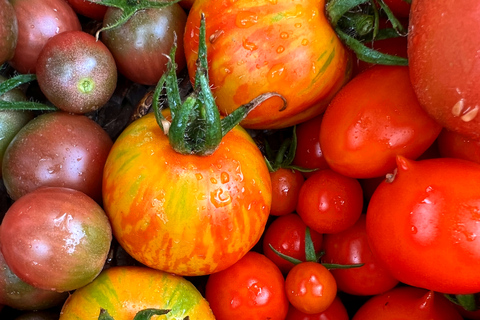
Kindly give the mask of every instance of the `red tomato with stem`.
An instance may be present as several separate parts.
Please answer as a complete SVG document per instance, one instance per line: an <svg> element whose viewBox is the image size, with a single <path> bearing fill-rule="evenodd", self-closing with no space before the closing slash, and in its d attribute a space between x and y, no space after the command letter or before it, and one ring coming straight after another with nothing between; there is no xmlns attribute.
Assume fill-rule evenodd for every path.
<svg viewBox="0 0 480 320"><path fill-rule="evenodd" d="M253 251L249 251L246 255L233 265L224 270L209 276L206 286L205 296L210 305L217 320L237 319L240 320L261 320L266 319L277 320L284 320L288 310L288 301L285 292L285 282L282 274L276 265L265 256Z"/></svg>
<svg viewBox="0 0 480 320"><path fill-rule="evenodd" d="M292 305L290 305L289 310L285 319L286 320L349 320L349 316L345 306L338 296L337 296L329 307L324 311L319 313L313 314L307 314L298 310Z"/></svg>
<svg viewBox="0 0 480 320"><path fill-rule="evenodd" d="M447 129L443 129L437 139L438 146L439 152L442 157L449 158L457 158L472 161L480 164L480 141L472 139L453 131Z"/></svg>
<svg viewBox="0 0 480 320"><path fill-rule="evenodd" d="M294 212L296 208L301 187L305 179L301 172L297 170L288 168L280 168L270 173L270 177L272 185L272 202L270 214L274 216L282 216Z"/></svg>

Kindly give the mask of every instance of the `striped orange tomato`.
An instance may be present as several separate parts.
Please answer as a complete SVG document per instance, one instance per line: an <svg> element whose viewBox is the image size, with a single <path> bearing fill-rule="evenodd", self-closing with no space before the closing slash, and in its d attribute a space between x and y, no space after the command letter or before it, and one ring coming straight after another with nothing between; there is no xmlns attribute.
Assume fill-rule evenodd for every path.
<svg viewBox="0 0 480 320"><path fill-rule="evenodd" d="M225 135L217 150L209 156L181 155L173 150L167 137L157 124L153 114L148 114L129 125L114 143L105 165L103 183L104 208L110 219L115 237L126 251L134 258L147 266L185 276L205 275L222 270L232 265L247 253L256 243L264 230L271 206L271 184L268 169L260 151L248 133L238 126Z"/></svg>
<svg viewBox="0 0 480 320"><path fill-rule="evenodd" d="M144 267L123 266L121 267L113 267L105 270L92 282L86 286L76 290L66 301L61 311L60 320L94 320L98 319L101 309L105 310L116 320L132 320L139 311L149 308L170 310L166 316L161 319L183 319L188 316L190 320L215 320L208 303L192 283L182 277Z"/></svg>

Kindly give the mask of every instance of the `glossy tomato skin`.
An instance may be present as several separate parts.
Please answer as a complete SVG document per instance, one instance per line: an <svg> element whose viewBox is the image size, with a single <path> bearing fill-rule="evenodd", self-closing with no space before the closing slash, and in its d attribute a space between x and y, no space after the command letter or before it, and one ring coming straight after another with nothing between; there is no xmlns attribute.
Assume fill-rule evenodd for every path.
<svg viewBox="0 0 480 320"><path fill-rule="evenodd" d="M270 214L275 216L279 216L291 213L295 211L298 200L300 189L305 179L300 171L288 168L280 168L274 172L270 172L270 176L272 184L272 202Z"/></svg>
<svg viewBox="0 0 480 320"><path fill-rule="evenodd" d="M411 158L417 158L434 142L441 130L441 126L434 121L421 107L416 97L409 79L409 67L397 66L382 66L378 65L367 70L358 75L343 88L328 107L324 115L320 131L320 144L326 160L330 168L344 175L357 178L372 178L384 175L392 171L395 167L395 156L399 154ZM373 93L371 88L375 88Z"/></svg>
<svg viewBox="0 0 480 320"><path fill-rule="evenodd" d="M286 0L234 1L196 0L189 13L184 37L186 58L190 76L193 80L198 46L198 27L201 13L205 14L210 83L220 111L224 116L261 94L274 91L286 98L288 105L284 108L282 99L274 97L264 102L251 112L241 123L243 127L255 129L270 129L287 127L299 123L322 113L333 96L350 77L351 65L351 56L335 34L323 12L324 0L312 0L294 1Z"/></svg>
<svg viewBox="0 0 480 320"><path fill-rule="evenodd" d="M101 271L105 263L112 239L112 233L109 221L103 209L92 199L80 191L67 188L55 187L43 187L29 193L15 201L8 210L2 222L0 236L0 240L5 260L15 274L22 280L31 285L42 289L63 292L77 289L91 282Z"/></svg>
<svg viewBox="0 0 480 320"><path fill-rule="evenodd" d="M67 112L82 114L99 109L110 99L117 85L117 70L114 58L106 46L100 41L96 41L95 37L83 31L67 31L54 36L48 40L39 55L36 65L37 80L41 90L48 100L58 108Z"/></svg>
<svg viewBox="0 0 480 320"><path fill-rule="evenodd" d="M480 249L478 245L480 229L478 224L480 207L480 164L460 159L444 158L413 161L400 156L397 159L397 172L391 183L385 181L378 186L371 199L367 211L367 233L372 252L399 281L411 285L443 293L460 294L474 293L480 291L480 278L476 267L480 262Z"/></svg>
<svg viewBox="0 0 480 320"><path fill-rule="evenodd" d="M0 50L0 65L12 58L14 54L18 36L18 25L14 9L9 0L0 0L0 37L1 41Z"/></svg>
<svg viewBox="0 0 480 320"><path fill-rule="evenodd" d="M476 1L469 1L455 2L443 1L434 5L428 1L413 1L411 11L408 40L408 51L411 80L419 100L423 108L445 128L475 139L480 139L480 93L475 85L480 78L480 68L476 63L480 46L480 22L478 18L480 11L480 3Z"/></svg>
<svg viewBox="0 0 480 320"><path fill-rule="evenodd" d="M97 123L83 115L75 115L59 111L39 115L22 128L13 139L5 151L2 169L5 186L10 197L15 200L41 186L55 186L72 188L83 192L97 201L101 202L101 195L103 167L113 142L106 132Z"/></svg>
<svg viewBox="0 0 480 320"><path fill-rule="evenodd" d="M369 300L357 311L352 320L390 320L405 319L428 320L461 320L463 319L450 302L439 293L435 293L424 289L406 286L402 286L393 289L385 293L373 297Z"/></svg>
<svg viewBox="0 0 480 320"><path fill-rule="evenodd" d="M235 263L256 244L264 230L269 214L271 203L271 184L268 169L260 151L247 132L238 126L225 135L217 150L211 156L181 155L174 151L157 123L153 114L149 114L136 121L126 128L114 144L107 160L104 173L103 192L104 205L113 225L114 234L124 249L134 258L150 267L183 275L204 275L222 270Z"/></svg>
<svg viewBox="0 0 480 320"><path fill-rule="evenodd" d="M285 320L349 320L349 316L345 306L342 302L338 296L337 296L329 307L324 311L319 313L313 314L307 314L300 311L291 305L290 306Z"/></svg>
<svg viewBox="0 0 480 320"><path fill-rule="evenodd" d="M86 0L66 0L72 8L73 8L75 12L84 16L90 18L100 21L102 21L106 12L108 7Z"/></svg>
<svg viewBox="0 0 480 320"><path fill-rule="evenodd" d="M240 320L261 320L266 319L277 320L284 320L288 310L288 301L285 292L285 285L283 276L275 264L263 255L254 251L250 251L245 256L232 266L220 272L210 275L207 282L205 294L206 298L209 302L217 320L237 319Z"/></svg>
<svg viewBox="0 0 480 320"><path fill-rule="evenodd" d="M188 316L190 320L215 320L214 316L207 302L191 282L182 277L145 267L121 266L106 269L91 283L84 287L75 291L65 303L60 314L60 320L87 319L97 319L101 308L106 309L115 320L132 320L137 312L148 308L165 309L171 310L168 314L168 319L183 319Z"/></svg>
<svg viewBox="0 0 480 320"><path fill-rule="evenodd" d="M455 132L447 129L443 129L437 139L438 146L439 152L442 157L449 157L462 159L480 163L480 141L478 140L472 139Z"/></svg>
<svg viewBox="0 0 480 320"><path fill-rule="evenodd" d="M81 30L81 24L76 14L66 1L62 0L12 0L11 2L14 8L18 23L18 39L14 56L9 62L19 73L36 73L36 62L39 54L48 39L62 32L72 30Z"/></svg>
<svg viewBox="0 0 480 320"><path fill-rule="evenodd" d="M182 38L187 17L185 11L176 3L160 9L151 9L141 10L136 13L124 24L114 29L102 32L102 40L112 53L115 59L119 72L132 81L147 85L155 85L166 70L167 58L174 43L176 33L176 51L175 62L179 71L186 66ZM111 7L107 10L103 22L103 26L107 26L117 20L123 14L120 9Z"/></svg>
<svg viewBox="0 0 480 320"><path fill-rule="evenodd" d="M277 255L270 247L270 245L276 250L291 257L302 261L306 261L305 248L305 234L307 226L299 216L295 213L291 213L286 215L278 217L269 225L264 234L262 241L263 254L274 262L285 275L293 268L294 264ZM310 230L310 235L316 252L320 252L322 245L323 235L313 230Z"/></svg>
<svg viewBox="0 0 480 320"><path fill-rule="evenodd" d="M358 264L363 263L364 265L360 267L348 269L332 269L331 272L335 278L338 290L354 295L360 296L376 295L387 291L398 285L398 280L392 276L379 260L374 257L371 251L366 231L366 217L363 213L355 224L351 227L339 233L324 235L324 240L322 249L325 253L320 260L324 263L332 263L346 265Z"/></svg>

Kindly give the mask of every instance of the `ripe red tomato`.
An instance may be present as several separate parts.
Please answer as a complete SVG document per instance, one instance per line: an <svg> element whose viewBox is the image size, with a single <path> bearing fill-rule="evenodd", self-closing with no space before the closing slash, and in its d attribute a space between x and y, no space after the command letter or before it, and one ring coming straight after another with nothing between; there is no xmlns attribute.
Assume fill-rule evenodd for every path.
<svg viewBox="0 0 480 320"><path fill-rule="evenodd" d="M210 305L217 320L227 320L231 319L246 320L261 320L265 319L278 320L284 320L288 310L288 301L285 292L285 282L282 274L275 264L263 255L253 251L250 251L236 263L230 267L224 270L209 276L206 286L205 296Z"/></svg>
<svg viewBox="0 0 480 320"><path fill-rule="evenodd" d="M428 116L426 112L421 108L410 83L408 67L398 66L383 66L377 65L358 75L343 88L328 107L324 115L320 131L320 144L326 160L330 168L344 175L357 178L370 178L382 176L392 171L395 167L395 156L399 154L411 158L417 158L434 142L441 130L441 126Z"/></svg>
<svg viewBox="0 0 480 320"><path fill-rule="evenodd" d="M284 274L286 274L293 268L294 264L277 255L270 247L270 245L276 250L281 253L301 261L306 261L305 246L305 234L307 226L299 216L295 213L292 213L276 218L268 227L264 233L262 244L264 255L276 264L282 272ZM310 230L310 234L316 253L321 250L323 235L313 230Z"/></svg>
<svg viewBox="0 0 480 320"><path fill-rule="evenodd" d="M349 320L349 316L347 311L344 305L338 296L337 296L329 307L324 311L319 313L313 314L307 314L298 310L292 305L290 305L289 310L285 319L286 320Z"/></svg>
<svg viewBox="0 0 480 320"><path fill-rule="evenodd" d="M0 66L8 60L9 60L13 57L18 37L18 25L14 9L9 0L0 0L0 41Z"/></svg>
<svg viewBox="0 0 480 320"><path fill-rule="evenodd" d="M399 281L410 285L444 293L457 294L475 293L480 291L480 275L477 267L480 263L480 246L478 246L480 230L480 165L473 162L451 158L443 158L413 161L400 156L397 159L397 171L392 182L382 182L375 191L369 203L367 213L367 232L370 245L373 253Z"/></svg>
<svg viewBox="0 0 480 320"><path fill-rule="evenodd" d="M318 171L304 182L300 190L299 198L296 210L298 214L309 228L320 233L336 233L344 230L354 225L361 214L363 209L363 190L358 180L343 175L329 169Z"/></svg>
<svg viewBox="0 0 480 320"><path fill-rule="evenodd" d="M293 267L288 274L285 280L285 288L289 302L298 310L308 314L313 314L325 311L333 302L337 293L337 288L335 279L329 270L321 264L316 262L307 261L298 264Z"/></svg>
<svg viewBox="0 0 480 320"><path fill-rule="evenodd" d="M480 49L480 20L478 16L480 12L480 2L475 0L459 1L440 1L418 0L412 2L408 40L408 53L411 79L416 94L423 108L445 128L475 139L480 139L480 93L476 85L480 77L480 67L477 63Z"/></svg>
<svg viewBox="0 0 480 320"><path fill-rule="evenodd" d="M337 37L324 13L325 0L304 0L300 1L280 0L236 1L196 0L189 13L184 37L186 58L190 76L193 79L197 57L198 37L198 27L201 13L205 14L210 83L220 111L223 115L229 114L241 105L266 92L277 92L287 99L288 106L284 108L284 103L279 97L274 97L264 102L249 114L241 123L245 128L260 129L284 128L299 123L322 113L333 96L350 77L351 65L351 56Z"/></svg>
<svg viewBox="0 0 480 320"><path fill-rule="evenodd" d="M276 216L286 215L295 211L297 205L300 189L304 181L304 177L300 171L288 168L280 168L275 171L270 172L270 176L272 185L272 203L270 213L271 215Z"/></svg>
<svg viewBox="0 0 480 320"><path fill-rule="evenodd" d="M473 139L469 138L458 133L444 128L438 137L437 141L439 152L442 157L449 157L463 159L475 162L480 164L480 141Z"/></svg>

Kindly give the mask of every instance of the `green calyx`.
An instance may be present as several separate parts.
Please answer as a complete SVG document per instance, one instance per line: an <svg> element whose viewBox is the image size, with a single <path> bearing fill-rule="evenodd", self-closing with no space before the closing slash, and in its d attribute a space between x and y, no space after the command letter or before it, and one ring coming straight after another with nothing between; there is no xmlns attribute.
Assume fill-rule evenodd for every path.
<svg viewBox="0 0 480 320"><path fill-rule="evenodd" d="M286 100L280 94L273 92L262 94L248 103L241 106L224 118L221 117L209 86L206 39L205 34L205 18L202 14L200 28L197 67L192 93L182 102L180 96L176 72L175 60L176 44L172 47L166 72L159 81L154 92L152 105L157 122L169 139L172 148L180 154L193 154L203 156L211 155L218 147L223 137L246 117L248 113L264 101L275 96L280 97L284 102L283 110L286 105ZM164 88L171 115L171 121L166 120L159 107L159 97Z"/></svg>
<svg viewBox="0 0 480 320"><path fill-rule="evenodd" d="M164 315L170 312L171 310L166 309L162 309L148 308L150 309L145 309L138 312L133 319L134 320L150 320L152 316L160 315ZM114 319L108 312L108 311L102 308L99 315L98 320L114 320ZM188 320L190 316L186 316L183 320Z"/></svg>
<svg viewBox="0 0 480 320"><path fill-rule="evenodd" d="M476 301L478 300L477 295L478 294L458 294L454 295L450 294L445 294L445 297L452 302L462 307L464 310L472 312L478 310L478 307Z"/></svg>
<svg viewBox="0 0 480 320"><path fill-rule="evenodd" d="M16 110L25 111L29 110L34 111L54 111L59 110L55 107L36 102L32 101L8 101L2 100L2 95L11 90L14 89L23 84L28 83L37 79L35 74L21 74L4 81L0 85L0 110Z"/></svg>

